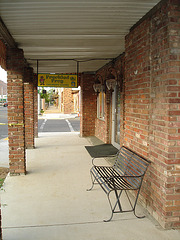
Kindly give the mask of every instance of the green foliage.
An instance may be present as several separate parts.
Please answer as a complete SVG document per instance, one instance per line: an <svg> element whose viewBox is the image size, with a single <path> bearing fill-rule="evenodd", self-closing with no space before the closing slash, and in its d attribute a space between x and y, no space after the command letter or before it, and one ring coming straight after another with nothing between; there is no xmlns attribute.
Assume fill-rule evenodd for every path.
<svg viewBox="0 0 180 240"><path fill-rule="evenodd" d="M5 178L0 178L0 188L1 188L4 182Z"/></svg>
<svg viewBox="0 0 180 240"><path fill-rule="evenodd" d="M40 93L40 97L46 100L44 101L48 103L50 100L49 101L49 96L46 92L46 94Z"/></svg>
<svg viewBox="0 0 180 240"><path fill-rule="evenodd" d="M43 86L40 90L40 97L43 99L45 99L45 102L48 103L49 103L50 99L48 92L46 90L46 93L43 93L44 88Z"/></svg>
<svg viewBox="0 0 180 240"><path fill-rule="evenodd" d="M48 103L54 99L54 89L52 88L48 90L46 90L46 93L43 93L43 90L45 90L44 87L42 87L39 89L40 95L40 97L46 100L44 101L47 103Z"/></svg>

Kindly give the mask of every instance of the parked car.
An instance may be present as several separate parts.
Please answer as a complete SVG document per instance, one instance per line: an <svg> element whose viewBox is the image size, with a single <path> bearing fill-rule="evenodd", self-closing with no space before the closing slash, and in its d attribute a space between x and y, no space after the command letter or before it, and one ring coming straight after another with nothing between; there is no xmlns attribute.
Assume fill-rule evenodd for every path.
<svg viewBox="0 0 180 240"><path fill-rule="evenodd" d="M7 107L8 105L7 101L6 103L5 101L3 104L4 107Z"/></svg>

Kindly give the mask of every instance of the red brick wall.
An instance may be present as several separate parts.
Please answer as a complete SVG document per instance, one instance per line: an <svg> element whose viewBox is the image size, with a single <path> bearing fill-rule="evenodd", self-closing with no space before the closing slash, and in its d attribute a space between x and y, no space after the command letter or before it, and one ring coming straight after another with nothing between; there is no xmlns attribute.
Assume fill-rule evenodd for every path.
<svg viewBox="0 0 180 240"><path fill-rule="evenodd" d="M82 137L89 136L94 136L95 132L95 119L97 114L96 97L97 97L95 92L94 91L93 87L94 79L94 74L86 73L88 74L83 73L81 76L81 102L80 121L80 134Z"/></svg>
<svg viewBox="0 0 180 240"><path fill-rule="evenodd" d="M74 112L74 104L73 100L72 89L70 88L64 88L63 99L63 103L64 111L63 109L64 114L69 114Z"/></svg>
<svg viewBox="0 0 180 240"><path fill-rule="evenodd" d="M180 93L180 55L179 51L180 47L180 8L179 1L175 0L168 0L161 2L133 27L125 40L125 66L124 65L124 57L123 55L115 60L114 67L120 76L124 74L123 79L125 79L121 92L121 143L129 147L136 152L148 158L152 163L147 172L141 193L141 200L148 210L159 222L165 228L180 228L180 177L180 170L179 166L180 160ZM106 97L105 122L96 118L96 122L95 135L106 143L110 142L110 135L107 129L111 130L111 110L109 102L112 97L107 92ZM108 67L114 63L110 63L102 68L98 72L105 80ZM125 74L123 70L125 68Z"/></svg>
<svg viewBox="0 0 180 240"><path fill-rule="evenodd" d="M161 224L165 228L180 227L180 207L179 203L180 195L179 174L180 138L179 124L180 116L180 97L179 93L180 87L180 77L179 66L180 58L179 54L180 40L180 7L177 0L173 1L167 1L167 4L159 5L159 9L150 15L142 22L133 28L126 38L126 67L125 104L125 144L132 149L142 155L149 158L152 162L143 186L143 196L145 200L145 204L150 212Z"/></svg>
<svg viewBox="0 0 180 240"><path fill-rule="evenodd" d="M180 228L180 4L178 0L173 0L174 4L168 6L169 24L169 42L170 52L167 57L170 59L169 64L167 68L166 75L166 92L165 97L169 105L167 124L168 128L168 132L167 136L168 142L168 156L166 153L165 164L167 164L167 171L165 172L166 182L165 188L166 194L165 198L166 202L166 205L163 210L164 210L167 217L167 221L171 221L171 226L175 228Z"/></svg>
<svg viewBox="0 0 180 240"><path fill-rule="evenodd" d="M126 36L126 50L125 55L126 59L125 66L126 70L125 71L125 129L126 127L125 136L125 142L127 142L129 147L138 152L144 156L148 156L148 147L149 131L150 99L150 83L151 79L150 74L150 48L149 24L149 20L145 20L143 23L133 30L130 34Z"/></svg>
<svg viewBox="0 0 180 240"><path fill-rule="evenodd" d="M105 143L109 143L108 132L109 128L108 130L108 125L106 121L104 120L103 120L96 118L95 125L95 136L101 140Z"/></svg>

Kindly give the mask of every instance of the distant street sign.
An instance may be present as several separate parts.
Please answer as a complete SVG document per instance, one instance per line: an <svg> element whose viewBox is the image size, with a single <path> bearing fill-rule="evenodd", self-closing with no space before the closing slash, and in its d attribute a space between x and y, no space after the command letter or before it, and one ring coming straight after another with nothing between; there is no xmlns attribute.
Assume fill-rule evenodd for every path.
<svg viewBox="0 0 180 240"><path fill-rule="evenodd" d="M54 87L73 88L77 87L77 75L73 74L51 74L39 73L38 76L38 86L41 87Z"/></svg>

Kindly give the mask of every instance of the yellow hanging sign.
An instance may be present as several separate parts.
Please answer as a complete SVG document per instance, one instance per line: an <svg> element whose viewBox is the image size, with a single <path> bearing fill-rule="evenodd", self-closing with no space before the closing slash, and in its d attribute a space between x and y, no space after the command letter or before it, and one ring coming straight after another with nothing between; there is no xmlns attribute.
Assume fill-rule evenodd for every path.
<svg viewBox="0 0 180 240"><path fill-rule="evenodd" d="M57 87L62 88L60 87L67 88L76 88L77 86L77 75L73 74L51 74L39 73L38 76L38 86L41 87Z"/></svg>

